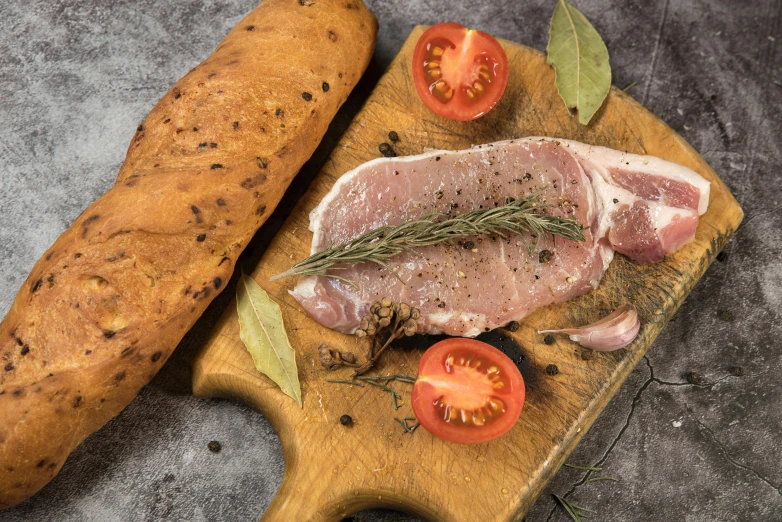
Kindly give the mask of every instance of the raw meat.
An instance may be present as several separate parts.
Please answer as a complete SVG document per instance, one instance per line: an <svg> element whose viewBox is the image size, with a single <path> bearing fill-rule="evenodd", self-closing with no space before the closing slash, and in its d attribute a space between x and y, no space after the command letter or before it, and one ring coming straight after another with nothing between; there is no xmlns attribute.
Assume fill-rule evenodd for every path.
<svg viewBox="0 0 782 522"><path fill-rule="evenodd" d="M398 224L436 211L452 216L474 209L502 205L507 197L524 197L539 191L539 202L550 206L547 212L573 218L587 227L583 243L545 237L538 248L552 253L549 260L535 252L531 257L520 236L469 238L455 246L439 245L420 249L419 255L405 253L394 258L388 263L399 277L371 263L343 267L338 275L353 282L357 287L331 277L311 276L301 278L291 294L321 325L352 333L373 302L387 296L420 309L419 332L473 336L524 317L540 306L562 302L595 289L617 250L638 263L656 262L693 239L699 218L707 209L710 183L688 168L650 156L641 156L571 141L546 138L525 138L484 145L461 151L435 151L416 156L374 160L344 174L310 215L310 228L313 233L312 254L386 224Z"/></svg>

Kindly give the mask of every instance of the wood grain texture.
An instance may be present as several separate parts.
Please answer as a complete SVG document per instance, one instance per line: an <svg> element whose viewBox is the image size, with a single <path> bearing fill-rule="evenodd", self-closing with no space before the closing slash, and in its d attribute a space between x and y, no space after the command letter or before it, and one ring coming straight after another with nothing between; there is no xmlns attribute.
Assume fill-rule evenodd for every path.
<svg viewBox="0 0 782 522"><path fill-rule="evenodd" d="M280 303L292 345L296 350L305 408L301 409L254 369L251 357L240 342L235 305L228 308L193 365L193 390L195 395L227 397L245 401L268 417L281 438L286 467L282 485L263 520L333 521L363 508L381 506L408 511L432 521L503 521L520 519L640 359L740 223L744 213L718 176L680 136L629 96L615 88L588 128L567 112L554 87L554 74L541 52L503 40L512 70L506 92L496 109L475 122L455 122L434 116L418 99L411 79L410 56L423 27L416 27L316 179L268 249L252 276ZM394 147L399 155L416 154L427 148L460 149L476 144L535 135L555 136L655 156L686 165L712 182L709 211L703 216L694 241L657 265L639 267L618 254L597 290L566 303L536 310L512 336L521 348L528 399L519 421L511 432L497 440L469 447L440 441L421 429L406 435L394 418L410 417L409 384L394 384L403 397L401 408L395 412L389 396L377 388L329 383L324 379L346 377L349 371L327 373L320 367L316 348L323 342L363 355L366 342L326 329L310 319L288 294L295 280L269 281L269 277L308 255L311 239L307 216L341 174L379 155L377 147L393 129L401 138ZM602 316L626 300L636 303L642 322L641 334L630 348L582 360L579 346L563 338L548 346L535 330L585 324ZM421 353L418 349L388 352L375 373L414 375ZM345 429L337 420L345 412L353 417L356 425ZM560 373L549 377L544 368L555 363Z"/></svg>

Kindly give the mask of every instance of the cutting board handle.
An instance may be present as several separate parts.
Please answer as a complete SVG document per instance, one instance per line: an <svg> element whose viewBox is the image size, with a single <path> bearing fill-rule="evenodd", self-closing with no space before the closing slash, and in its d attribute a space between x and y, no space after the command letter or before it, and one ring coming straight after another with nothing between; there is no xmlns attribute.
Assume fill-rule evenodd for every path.
<svg viewBox="0 0 782 522"><path fill-rule="evenodd" d="M328 487L328 476L324 477L319 481L303 481L298 479L296 471L288 464L287 458L285 472L281 486L260 521L265 522L305 521L318 522L337 522L342 518L337 509L330 509L319 501L324 498L324 494L329 494ZM346 506L347 502L340 502L336 500L337 505ZM345 515L350 514L343 509Z"/></svg>
<svg viewBox="0 0 782 522"><path fill-rule="evenodd" d="M294 420L302 414L295 402L286 399L279 401L280 393L262 393L263 388L277 386L262 378L254 369L240 372L241 360L248 359L248 369L253 367L247 350L233 348L223 344L220 348L204 349L193 359L192 382L193 395L200 398L223 398L241 401L265 415L275 429L281 441L285 465L283 480L275 496L261 520L265 522L338 522L343 518L360 510L372 508L390 508L417 514L427 520L446 522L456 520L447 513L437 513L401 492L376 487L364 487L355 471L342 465L342 458L332 459L327 456L335 442L328 429L322 429L319 437L308 437L303 440Z"/></svg>

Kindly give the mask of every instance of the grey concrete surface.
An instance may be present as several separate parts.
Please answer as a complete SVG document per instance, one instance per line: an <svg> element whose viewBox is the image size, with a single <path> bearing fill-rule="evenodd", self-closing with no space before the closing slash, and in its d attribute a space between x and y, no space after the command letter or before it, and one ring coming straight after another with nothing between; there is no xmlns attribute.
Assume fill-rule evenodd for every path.
<svg viewBox="0 0 782 522"><path fill-rule="evenodd" d="M563 521L569 518L551 499L554 492L599 512L589 520L697 521L782 520L782 404L780 339L782 312L782 68L781 0L580 0L575 2L606 39L616 86L634 85L629 91L693 144L734 192L747 214L742 227L581 443L568 462L598 466L621 482L585 481L596 474L563 467L525 518L530 521ZM137 124L172 83L207 56L234 23L253 7L255 0L0 0L0 315L4 315L33 264L70 222L112 183ZM216 300L162 370L129 407L75 450L60 474L33 499L0 514L0 521L148 521L254 520L264 512L282 479L283 463L278 439L265 418L245 406L222 400L199 400L190 396L189 362L231 295L231 287ZM369 71L280 208L251 245L242 263L250 268L414 24L451 20L544 50L553 0L478 2L368 0L381 24L377 52ZM369 511L353 515L359 521L416 520L399 512ZM687 383L684 375L693 370L706 380L700 386ZM220 454L206 449L212 439L223 443ZM733 366L743 367L744 376L732 376Z"/></svg>

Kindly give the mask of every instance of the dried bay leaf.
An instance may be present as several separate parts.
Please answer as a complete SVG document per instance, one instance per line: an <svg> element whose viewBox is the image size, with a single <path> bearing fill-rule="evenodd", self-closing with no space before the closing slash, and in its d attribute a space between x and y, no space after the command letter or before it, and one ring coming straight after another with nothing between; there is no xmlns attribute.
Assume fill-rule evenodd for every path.
<svg viewBox="0 0 782 522"><path fill-rule="evenodd" d="M277 384L283 392L295 400L302 407L301 392L294 351L290 345L284 325L280 308L256 282L246 274L242 274L237 286L237 308L240 326L240 338L252 356L257 369Z"/></svg>
<svg viewBox="0 0 782 522"><path fill-rule="evenodd" d="M601 106L611 87L611 72L607 48L600 36L584 15L564 0L558 0L550 23L549 40L547 48L548 63L554 67L556 72L556 85L559 93L568 108L577 110L580 124L586 125Z"/></svg>

